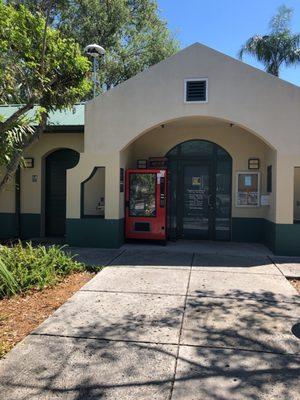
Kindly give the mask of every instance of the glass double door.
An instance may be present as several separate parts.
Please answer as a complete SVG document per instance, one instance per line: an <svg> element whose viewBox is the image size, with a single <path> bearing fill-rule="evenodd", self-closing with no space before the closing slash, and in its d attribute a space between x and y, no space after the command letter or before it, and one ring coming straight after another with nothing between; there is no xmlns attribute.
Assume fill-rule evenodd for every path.
<svg viewBox="0 0 300 400"><path fill-rule="evenodd" d="M219 159L217 163L216 160L178 160L170 162L169 213L169 230L170 238L221 240L230 240L231 224L231 164L226 160Z"/></svg>
<svg viewBox="0 0 300 400"><path fill-rule="evenodd" d="M180 237L185 238L210 239L211 235L211 231L213 227L213 209L212 176L211 165L208 163L200 163L182 162L180 170L179 180L180 187L183 189L178 192L178 232Z"/></svg>

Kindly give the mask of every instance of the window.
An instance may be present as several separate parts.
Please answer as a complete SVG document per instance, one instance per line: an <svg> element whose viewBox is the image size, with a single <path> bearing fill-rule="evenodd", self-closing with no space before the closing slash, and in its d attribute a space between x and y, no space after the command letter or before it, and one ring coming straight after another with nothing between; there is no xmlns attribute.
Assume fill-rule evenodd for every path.
<svg viewBox="0 0 300 400"><path fill-rule="evenodd" d="M100 218L104 218L105 214L105 167L95 167L89 177L85 181L81 183L81 218L93 218L97 217Z"/></svg>
<svg viewBox="0 0 300 400"><path fill-rule="evenodd" d="M189 156L193 155L199 157L205 157L205 156L209 157L213 155L214 147L213 143L207 141L197 140L191 140L181 144L181 155L184 156Z"/></svg>
<svg viewBox="0 0 300 400"><path fill-rule="evenodd" d="M155 217L156 213L156 174L152 173L143 173L139 174L131 173L130 176L130 194L129 209L129 213L131 217Z"/></svg>
<svg viewBox="0 0 300 400"><path fill-rule="evenodd" d="M271 165L267 167L267 191L268 193L272 193L272 165Z"/></svg>
<svg viewBox="0 0 300 400"><path fill-rule="evenodd" d="M184 101L188 103L206 103L207 101L207 94L208 90L207 86L208 80L205 78L201 78L199 79L186 79L185 82L185 94Z"/></svg>

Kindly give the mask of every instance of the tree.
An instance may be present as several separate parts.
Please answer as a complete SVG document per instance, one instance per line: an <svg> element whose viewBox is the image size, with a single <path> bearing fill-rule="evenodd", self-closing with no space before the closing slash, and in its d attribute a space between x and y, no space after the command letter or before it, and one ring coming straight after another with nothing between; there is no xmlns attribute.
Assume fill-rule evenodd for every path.
<svg viewBox="0 0 300 400"><path fill-rule="evenodd" d="M27 8L22 5L15 7L5 4L0 0L0 103L23 103L16 112L6 119L0 118L0 167L4 172L0 181L0 191L13 176L20 163L24 151L39 139L46 126L49 111L60 110L71 106L86 95L90 90L90 82L85 78L90 68L90 63L85 56L82 56L79 46L74 40L63 36L60 31L49 27L50 8L45 18L32 14ZM34 118L29 120L27 116L28 110L36 109Z"/></svg>
<svg viewBox="0 0 300 400"><path fill-rule="evenodd" d="M156 0L58 0L51 10L51 26L58 28L68 37L73 37L81 46L82 51L87 44L96 43L104 47L107 51L105 58L101 60L98 74L100 83L108 88L116 85L141 71L175 53L178 49L178 43L169 32L166 21L160 18ZM47 0L11 0L10 3L22 3L29 7L32 12L45 12L48 2Z"/></svg>
<svg viewBox="0 0 300 400"><path fill-rule="evenodd" d="M239 53L239 58L242 59L245 53L255 57L259 61L264 63L265 71L279 77L280 69L283 65L288 66L299 64L300 58L300 34L293 34L290 27L293 10L284 6L280 6L277 13L269 22L270 33L266 35L256 35L248 39L248 40L242 47Z"/></svg>

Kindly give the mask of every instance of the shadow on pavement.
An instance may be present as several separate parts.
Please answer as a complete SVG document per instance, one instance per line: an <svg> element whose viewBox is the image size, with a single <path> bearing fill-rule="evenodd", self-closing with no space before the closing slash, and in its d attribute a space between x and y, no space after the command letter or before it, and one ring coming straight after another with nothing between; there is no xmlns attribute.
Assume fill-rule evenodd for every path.
<svg viewBox="0 0 300 400"><path fill-rule="evenodd" d="M240 400L274 399L295 400L299 399L299 386L300 364L299 351L300 341L291 335L290 330L297 316L292 304L271 302L267 291L268 301L242 301L247 311L241 312L241 306L231 299L218 302L210 298L214 293L201 291L199 298L187 298L187 308L181 338L184 343L189 340L189 345L181 345L177 362L177 372L173 389L177 344L166 339L163 343L153 342L151 333L162 328L176 329L178 341L181 330L177 318L182 315L182 307L171 307L153 313L151 318L143 313L143 301L151 301L146 296L140 295L140 310L109 318L97 313L100 303L91 303L93 320L74 323L74 313L69 306L76 298L64 306L39 329L39 334L32 335L14 349L2 364L1 379L1 397L6 400L31 399L70 399L74 400L95 399L168 399L173 390L173 399ZM150 333L148 341L139 342L146 332ZM236 309L234 323L230 322ZM64 336L60 326L65 325ZM256 299L253 291L251 299ZM209 317L213 312L213 322Z"/></svg>

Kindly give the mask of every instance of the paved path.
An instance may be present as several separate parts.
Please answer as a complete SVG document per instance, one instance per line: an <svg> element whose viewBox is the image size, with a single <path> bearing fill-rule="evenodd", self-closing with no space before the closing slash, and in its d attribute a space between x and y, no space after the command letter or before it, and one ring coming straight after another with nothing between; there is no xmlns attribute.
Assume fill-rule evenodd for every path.
<svg viewBox="0 0 300 400"><path fill-rule="evenodd" d="M248 400L262 399L299 400L300 386L300 341L291 332L292 326L299 322L300 298L268 255L251 251L240 256L235 253L214 254L174 251L167 249L126 247L119 251L81 250L80 257L109 265L78 292L37 329L14 349L0 365L0 400L50 399L79 400L87 399L204 400Z"/></svg>

